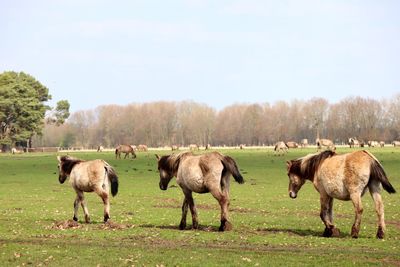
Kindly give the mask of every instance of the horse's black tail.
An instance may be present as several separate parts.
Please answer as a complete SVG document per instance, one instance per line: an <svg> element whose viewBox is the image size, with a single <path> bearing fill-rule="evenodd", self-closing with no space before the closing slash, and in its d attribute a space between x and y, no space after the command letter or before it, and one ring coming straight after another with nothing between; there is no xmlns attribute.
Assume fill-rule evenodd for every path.
<svg viewBox="0 0 400 267"><path fill-rule="evenodd" d="M115 171L110 165L106 163L105 165L105 169L109 180L111 183L111 190L112 196L115 196L118 192L118 185L119 185L118 181L118 177Z"/></svg>
<svg viewBox="0 0 400 267"><path fill-rule="evenodd" d="M226 171L230 172L234 178L237 183L242 184L244 183L244 180L241 174L240 173L237 165L233 158L232 158L228 156L223 156L222 160L221 161L224 167L223 173L225 171Z"/></svg>
<svg viewBox="0 0 400 267"><path fill-rule="evenodd" d="M384 189L389 193L396 193L396 191L392 185L391 185L383 168L379 161L370 153L366 151L372 158L370 174L370 179L374 179L380 181Z"/></svg>

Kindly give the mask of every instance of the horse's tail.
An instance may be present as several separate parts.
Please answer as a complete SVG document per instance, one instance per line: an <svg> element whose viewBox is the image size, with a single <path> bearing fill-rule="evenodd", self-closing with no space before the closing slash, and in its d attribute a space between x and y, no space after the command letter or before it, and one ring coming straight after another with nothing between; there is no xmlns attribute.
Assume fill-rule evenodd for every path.
<svg viewBox="0 0 400 267"><path fill-rule="evenodd" d="M392 185L391 185L383 168L381 164L378 160L377 158L367 151L363 151L365 152L373 159L370 166L371 166L370 175L370 179L374 179L380 181L384 189L389 193L396 193L396 191Z"/></svg>
<svg viewBox="0 0 400 267"><path fill-rule="evenodd" d="M237 165L233 158L232 158L228 156L223 156L221 160L222 163L224 167L223 174L226 170L227 171L232 174L232 175L237 183L242 184L244 183L244 180L241 174L240 173Z"/></svg>
<svg viewBox="0 0 400 267"><path fill-rule="evenodd" d="M107 175L108 178L111 183L111 190L112 196L115 196L118 192L118 185L119 185L118 181L118 177L115 171L109 164L105 162L105 167L104 167L106 171Z"/></svg>

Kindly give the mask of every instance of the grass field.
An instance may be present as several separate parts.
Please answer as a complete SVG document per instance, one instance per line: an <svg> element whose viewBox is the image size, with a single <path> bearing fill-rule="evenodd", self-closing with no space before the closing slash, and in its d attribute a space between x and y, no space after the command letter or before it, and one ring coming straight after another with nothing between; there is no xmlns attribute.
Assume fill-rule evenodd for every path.
<svg viewBox="0 0 400 267"><path fill-rule="evenodd" d="M236 160L246 181L242 186L232 181L230 215L234 228L229 232L218 232L220 212L218 204L210 194L194 195L199 214L200 230L178 230L181 213L182 192L173 179L167 191L161 191L158 186L159 179L154 152L139 153L136 160L115 160L112 152L96 153L77 153L72 155L84 159L102 158L115 167L120 179L119 193L111 202L111 219L113 223L107 226L103 224L103 206L100 198L92 193L85 194L93 223L85 224L82 210L79 211L79 226L70 227L67 222L72 219L75 194L69 183L59 185L56 154L26 154L20 155L0 154L0 266L208 266L222 265L227 266L345 266L359 265L380 266L400 266L400 194L382 193L385 206L385 217L387 226L386 237L383 241L375 238L377 219L371 197L367 194L363 197L364 211L359 239L351 239L350 234L354 214L351 202L334 201L335 224L341 231L341 238L321 238L324 227L319 217L319 195L308 181L304 186L295 200L289 198L287 190L286 160L296 158L315 151L311 149L291 150L286 156L276 157L269 149L237 150L224 150L223 153L230 155ZM370 149L381 161L393 186L400 192L400 148ZM340 148L339 153L346 152L350 149ZM161 154L169 154L171 151L157 151ZM191 225L191 218L189 213L187 225Z"/></svg>

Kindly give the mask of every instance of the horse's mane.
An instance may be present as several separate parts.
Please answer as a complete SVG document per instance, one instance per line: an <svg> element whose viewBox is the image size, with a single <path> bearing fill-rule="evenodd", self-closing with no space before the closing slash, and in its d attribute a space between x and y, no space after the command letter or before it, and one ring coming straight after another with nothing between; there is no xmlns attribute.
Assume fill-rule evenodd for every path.
<svg viewBox="0 0 400 267"><path fill-rule="evenodd" d="M80 163L84 161L79 159L78 159L67 156L62 156L60 159L60 160L62 163L61 165L62 171L68 175L71 173L72 169L75 165Z"/></svg>
<svg viewBox="0 0 400 267"><path fill-rule="evenodd" d="M163 156L159 159L159 167L165 170L173 175L175 175L177 171L181 160L186 157L190 155L194 155L190 152L182 152L182 153Z"/></svg>
<svg viewBox="0 0 400 267"><path fill-rule="evenodd" d="M326 159L335 155L337 154L333 151L327 150L320 153L314 154L310 154L298 159L294 160L293 159L290 163L289 173L295 174L304 179L314 180L313 179L315 173L318 169L321 163Z"/></svg>

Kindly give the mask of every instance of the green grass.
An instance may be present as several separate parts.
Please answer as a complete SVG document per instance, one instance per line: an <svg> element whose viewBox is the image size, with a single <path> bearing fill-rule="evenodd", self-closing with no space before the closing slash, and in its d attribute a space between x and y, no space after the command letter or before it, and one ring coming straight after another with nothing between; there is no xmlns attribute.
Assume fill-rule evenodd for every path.
<svg viewBox="0 0 400 267"><path fill-rule="evenodd" d="M341 238L321 238L324 227L319 217L319 195L309 182L302 187L296 200L289 199L285 160L296 158L315 151L311 149L292 150L283 157L274 156L271 150L222 150L236 160L246 181L242 186L232 180L230 215L234 228L231 232L218 233L220 212L218 204L210 194L194 195L199 214L200 230L178 230L181 213L182 192L173 179L167 191L161 191L158 186L159 179L153 152L139 153L136 160L115 160L113 153L77 153L72 155L84 159L103 158L116 168L120 181L119 194L111 200L111 220L119 227L108 229L102 224L103 206L99 197L91 192L86 194L92 224L85 224L81 208L79 212L79 228L57 229L56 224L72 219L75 194L69 183L59 185L56 154L0 155L0 261L2 266L166 266L290 266L315 265L344 266L357 265L400 266L400 201L399 194L390 195L383 191L387 229L385 240L375 239L377 218L371 198L368 193L363 197L364 211L359 239L353 239L349 236L354 214L351 202L334 201L335 223L341 231ZM400 150L391 148L370 149L381 161L393 186L400 191ZM188 213L188 227L192 224ZM338 153L350 151L343 148ZM168 150L160 154L169 154Z"/></svg>

